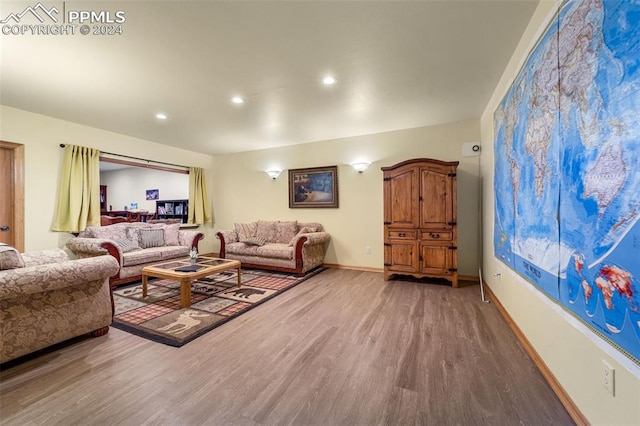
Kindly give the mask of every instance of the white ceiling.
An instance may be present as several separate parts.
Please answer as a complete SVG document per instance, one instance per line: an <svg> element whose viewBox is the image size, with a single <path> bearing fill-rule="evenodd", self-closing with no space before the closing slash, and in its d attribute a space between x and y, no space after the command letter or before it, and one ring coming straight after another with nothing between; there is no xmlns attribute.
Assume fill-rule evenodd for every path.
<svg viewBox="0 0 640 426"><path fill-rule="evenodd" d="M539 0L444 0L436 1L302 1L210 2L198 1L128 2L64 2L65 10L124 10L123 35L0 35L1 51L0 102L4 105L199 152L214 154L246 151L479 118ZM38 1L0 4L0 20ZM339 80L333 87L324 86L320 79L329 72ZM230 98L237 93L247 99L244 105L231 105ZM165 122L155 119L156 112L165 112L169 117ZM42 2L47 8L56 5L62 11L62 2Z"/></svg>

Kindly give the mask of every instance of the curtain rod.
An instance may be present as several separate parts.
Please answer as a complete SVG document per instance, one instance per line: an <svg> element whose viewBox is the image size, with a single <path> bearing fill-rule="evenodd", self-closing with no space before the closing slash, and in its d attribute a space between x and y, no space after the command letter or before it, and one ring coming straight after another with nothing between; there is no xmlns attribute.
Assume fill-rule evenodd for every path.
<svg viewBox="0 0 640 426"><path fill-rule="evenodd" d="M187 169L190 167L186 166L180 165L164 162L152 160L145 159L121 154L112 153L104 151L100 151L101 154L105 154L110 155L126 158L142 161L149 163L153 163L160 164ZM60 147L63 148L65 147L65 144L60 144Z"/></svg>

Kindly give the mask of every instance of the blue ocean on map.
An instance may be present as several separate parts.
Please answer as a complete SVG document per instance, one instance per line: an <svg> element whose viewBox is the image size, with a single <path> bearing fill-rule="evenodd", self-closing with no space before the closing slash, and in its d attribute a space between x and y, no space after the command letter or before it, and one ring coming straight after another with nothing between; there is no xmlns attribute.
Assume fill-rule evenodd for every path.
<svg viewBox="0 0 640 426"><path fill-rule="evenodd" d="M494 248L496 256L551 298L558 301L601 335L619 347L638 362L640 358L640 173L640 6L640 0L571 0L564 3L530 54L494 115L495 143L495 170L494 177L495 203Z"/></svg>

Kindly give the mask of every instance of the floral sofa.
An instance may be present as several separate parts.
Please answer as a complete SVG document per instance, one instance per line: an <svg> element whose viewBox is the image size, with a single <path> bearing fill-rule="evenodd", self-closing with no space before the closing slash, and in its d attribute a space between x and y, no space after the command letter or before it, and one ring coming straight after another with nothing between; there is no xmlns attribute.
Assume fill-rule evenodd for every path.
<svg viewBox="0 0 640 426"><path fill-rule="evenodd" d="M120 267L118 273L110 279L111 287L141 279L141 272L143 267L149 265L178 258L187 258L193 246L197 249L198 243L203 237L202 232L190 230L180 230L180 223L166 224L151 224L140 222L124 222L106 226L96 226L88 227L76 237L69 240L66 245L78 258L92 257L109 254L117 260Z"/></svg>
<svg viewBox="0 0 640 426"><path fill-rule="evenodd" d="M236 223L233 230L226 230L217 232L216 236L220 241L220 257L241 261L243 267L257 268L295 273L301 277L309 271L323 264L330 236L319 223L299 223L295 221L260 221L250 223Z"/></svg>
<svg viewBox="0 0 640 426"><path fill-rule="evenodd" d="M70 260L65 251L61 249L55 249L21 254L8 246L0 246L0 364L66 340L89 333L94 337L106 334L112 321L112 309L110 299L109 277L117 273L119 264L110 256L102 256L88 259Z"/></svg>

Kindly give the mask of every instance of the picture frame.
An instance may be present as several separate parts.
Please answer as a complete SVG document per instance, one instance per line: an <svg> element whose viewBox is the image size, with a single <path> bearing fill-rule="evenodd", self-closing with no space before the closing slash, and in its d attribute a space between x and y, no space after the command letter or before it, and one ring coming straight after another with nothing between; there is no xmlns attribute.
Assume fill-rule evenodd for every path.
<svg viewBox="0 0 640 426"><path fill-rule="evenodd" d="M289 169L289 208L339 208L338 179L337 166L319 167L295 169Z"/></svg>
<svg viewBox="0 0 640 426"><path fill-rule="evenodd" d="M146 190L146 200L158 200L159 198L159 190L157 189L148 189L150 190Z"/></svg>

